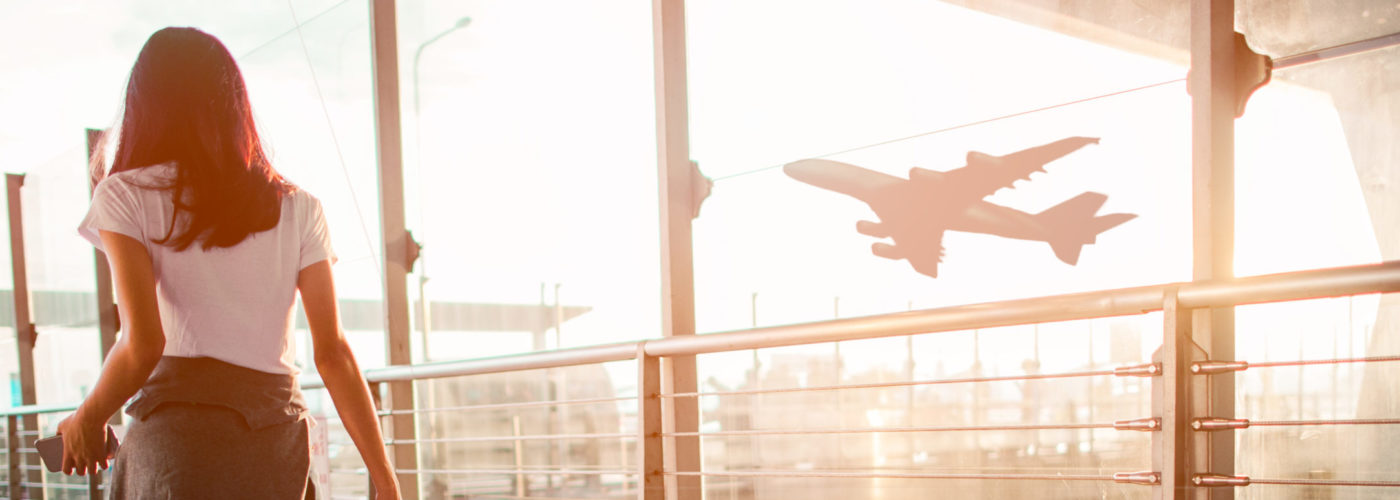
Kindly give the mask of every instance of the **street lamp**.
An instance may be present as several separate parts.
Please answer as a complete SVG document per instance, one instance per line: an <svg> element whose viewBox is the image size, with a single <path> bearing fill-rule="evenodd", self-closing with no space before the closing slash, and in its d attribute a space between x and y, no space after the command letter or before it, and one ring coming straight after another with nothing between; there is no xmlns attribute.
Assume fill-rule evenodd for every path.
<svg viewBox="0 0 1400 500"><path fill-rule="evenodd" d="M420 110L420 94L418 86L419 82L419 64L423 51L430 45L438 41L447 35L457 30L467 27L472 21L471 17L465 16L457 21L453 26L437 34L420 44L416 49L413 61L414 105L415 119L418 115Z"/></svg>
<svg viewBox="0 0 1400 500"><path fill-rule="evenodd" d="M415 159L420 190L420 195L424 193L425 180L426 176L424 172L425 164L422 160L421 145L423 132L421 126L420 62L422 54L427 47L453 32L466 27L471 23L471 17L462 17L451 27L427 39L416 48L413 60L413 101L415 144ZM420 327L424 362L431 362L428 336L430 328L430 307L426 290L426 284L429 280L426 267L427 257L421 257L419 263L419 278L418 282ZM434 446L431 462L442 461L443 450L440 444ZM420 208L420 236L426 233L425 215L426 210ZM430 387L426 395L428 407L435 407L434 392ZM419 199L426 199L424 195Z"/></svg>
<svg viewBox="0 0 1400 500"><path fill-rule="evenodd" d="M473 20L465 15L449 28L435 35L418 45L413 58L413 101L415 144L415 159L421 196L424 190L426 176L424 172L425 165L421 155L421 139L423 132L421 128L421 93L419 88L420 78L420 61L425 48L455 31L467 27ZM429 361L428 337L430 318L430 308L426 292L426 284L429 279L426 270L426 257L419 262L419 314L424 360ZM420 226L425 226L425 209L420 209ZM420 235L426 232L420 228Z"/></svg>

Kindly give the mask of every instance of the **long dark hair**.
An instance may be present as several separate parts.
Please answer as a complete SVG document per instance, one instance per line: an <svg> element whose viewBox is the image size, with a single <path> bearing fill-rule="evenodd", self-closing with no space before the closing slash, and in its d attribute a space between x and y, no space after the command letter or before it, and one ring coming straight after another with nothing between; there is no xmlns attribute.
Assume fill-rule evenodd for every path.
<svg viewBox="0 0 1400 500"><path fill-rule="evenodd" d="M158 30L147 40L134 65L127 85L118 143L111 173L170 163L175 164L176 176L168 185L151 187L172 191L173 216L165 237L151 241L183 251L198 241L203 249L234 246L252 234L274 228L280 221L282 198L296 189L271 166L255 128L244 79L231 54L218 39L195 28L169 28Z"/></svg>

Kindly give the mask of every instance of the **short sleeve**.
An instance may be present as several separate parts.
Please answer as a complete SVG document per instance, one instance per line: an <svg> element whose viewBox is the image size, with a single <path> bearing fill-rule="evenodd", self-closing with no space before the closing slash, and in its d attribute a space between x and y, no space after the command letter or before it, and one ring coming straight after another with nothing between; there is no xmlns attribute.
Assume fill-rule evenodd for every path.
<svg viewBox="0 0 1400 500"><path fill-rule="evenodd" d="M109 177L100 182L94 191L88 212L78 227L79 234L100 250L104 249L99 231L110 231L128 236L139 241L145 241L143 230L144 225L137 199L130 186L114 177Z"/></svg>
<svg viewBox="0 0 1400 500"><path fill-rule="evenodd" d="M336 260L322 206L318 199L302 192L300 195L305 197L301 201L306 205L302 211L300 257L298 270L304 269L312 264L328 259L332 265Z"/></svg>

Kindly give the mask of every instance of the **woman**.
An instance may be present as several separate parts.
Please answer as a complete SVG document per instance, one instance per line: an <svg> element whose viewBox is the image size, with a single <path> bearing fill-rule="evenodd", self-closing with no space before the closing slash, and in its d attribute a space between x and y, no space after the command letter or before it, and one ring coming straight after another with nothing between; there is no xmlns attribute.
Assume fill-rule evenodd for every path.
<svg viewBox="0 0 1400 500"><path fill-rule="evenodd" d="M347 430L365 462L378 498L398 498L398 485L386 453L369 391L340 328L331 270L334 258L319 201L282 178L270 165L254 127L243 78L228 50L214 37L193 28L166 28L154 33L143 48L130 74L116 155L111 171L96 187L91 208L78 231L108 255L124 330L110 353L94 388L73 415L58 424L64 443L63 472L85 475L107 467L104 423L134 394L127 411L133 418L114 463L108 488L111 498L303 498L309 470L308 418L296 381L294 342L290 336L294 298L299 290L313 340L315 362Z"/></svg>

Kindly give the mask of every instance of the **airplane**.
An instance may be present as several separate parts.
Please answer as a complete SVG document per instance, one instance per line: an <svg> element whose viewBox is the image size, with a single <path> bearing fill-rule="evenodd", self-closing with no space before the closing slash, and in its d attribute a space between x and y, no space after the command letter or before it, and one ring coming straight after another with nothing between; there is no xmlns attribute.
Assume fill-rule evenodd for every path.
<svg viewBox="0 0 1400 500"><path fill-rule="evenodd" d="M988 234L1010 238L1047 242L1058 259L1070 265L1076 265L1083 245L1095 242L1097 235L1136 217L1125 213L1095 215L1108 197L1102 193L1087 192L1035 214L987 202L984 198L1004 188L1011 188L1016 180L1029 180L1032 173L1045 171L1044 165L1090 144L1098 144L1099 138L1070 137L1001 156L972 151L966 154L966 166L943 172L914 167L906 179L831 160L807 159L785 164L782 170L790 177L813 186L851 196L867 203L879 218L878 222L862 220L855 225L859 233L881 239L890 238L894 243L877 242L872 245L873 255L894 260L905 259L919 273L936 278L944 252L941 241L945 230Z"/></svg>

